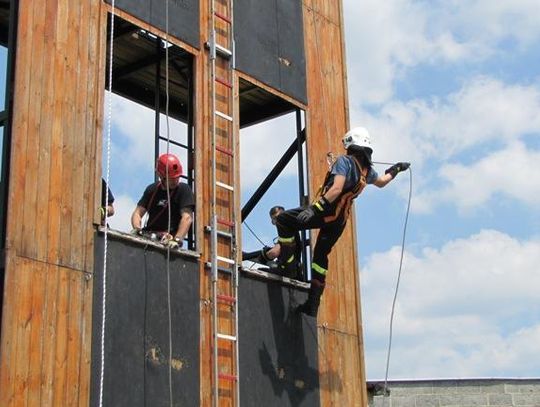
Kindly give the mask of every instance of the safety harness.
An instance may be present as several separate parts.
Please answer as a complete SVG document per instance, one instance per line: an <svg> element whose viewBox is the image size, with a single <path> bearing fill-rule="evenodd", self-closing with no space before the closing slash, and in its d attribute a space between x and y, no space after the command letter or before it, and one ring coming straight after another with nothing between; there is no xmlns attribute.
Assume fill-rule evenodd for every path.
<svg viewBox="0 0 540 407"><path fill-rule="evenodd" d="M346 191L343 191L333 204L334 208L333 214L324 217L323 219L325 223L332 223L342 215L343 217L343 223L345 223L349 216L352 202L363 190L367 184L368 169L363 169L358 160L353 156L348 156L351 157L358 170L359 176L359 181L353 188ZM332 184L331 180L334 176L329 169L317 196L317 199L323 196L328 190Z"/></svg>

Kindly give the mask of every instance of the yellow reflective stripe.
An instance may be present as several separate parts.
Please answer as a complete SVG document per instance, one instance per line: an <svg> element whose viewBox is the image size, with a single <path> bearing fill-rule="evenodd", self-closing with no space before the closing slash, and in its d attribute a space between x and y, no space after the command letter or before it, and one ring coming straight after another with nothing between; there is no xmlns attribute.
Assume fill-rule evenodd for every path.
<svg viewBox="0 0 540 407"><path fill-rule="evenodd" d="M293 262L295 257L294 253L289 259L287 259L286 263L288 264Z"/></svg>
<svg viewBox="0 0 540 407"><path fill-rule="evenodd" d="M278 238L278 242L283 243L293 243L295 239L294 235L293 237L288 238L280 237Z"/></svg>
<svg viewBox="0 0 540 407"><path fill-rule="evenodd" d="M315 263L312 263L312 270L322 275L325 275L326 277L327 271L328 270L320 266Z"/></svg>
<svg viewBox="0 0 540 407"><path fill-rule="evenodd" d="M319 202L315 202L314 205L318 209L322 212L323 210L323 208Z"/></svg>

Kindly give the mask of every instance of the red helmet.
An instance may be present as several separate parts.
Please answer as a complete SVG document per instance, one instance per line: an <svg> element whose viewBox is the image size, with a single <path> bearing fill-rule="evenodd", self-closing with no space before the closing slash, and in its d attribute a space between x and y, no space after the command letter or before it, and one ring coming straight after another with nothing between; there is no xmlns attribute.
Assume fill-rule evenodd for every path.
<svg viewBox="0 0 540 407"><path fill-rule="evenodd" d="M168 176L168 178L176 178L180 177L183 173L182 165L177 157L173 154L162 154L158 159L156 163L156 171L162 178L166 178ZM167 173L168 168L168 174Z"/></svg>

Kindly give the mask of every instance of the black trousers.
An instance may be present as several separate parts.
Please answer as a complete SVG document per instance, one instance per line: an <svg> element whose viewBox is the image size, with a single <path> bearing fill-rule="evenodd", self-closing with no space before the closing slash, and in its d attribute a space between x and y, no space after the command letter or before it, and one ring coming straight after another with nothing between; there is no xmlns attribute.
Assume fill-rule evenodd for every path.
<svg viewBox="0 0 540 407"><path fill-rule="evenodd" d="M296 236L296 233L301 230L320 229L314 248L312 260L312 270L325 277L328 266L328 256L333 247L340 237L346 225L346 220L341 215L334 221L330 223L325 223L323 216L317 215L307 222L300 222L296 216L306 208L299 207L282 212L277 218L276 224L279 238L290 238ZM324 277L318 279L324 281Z"/></svg>

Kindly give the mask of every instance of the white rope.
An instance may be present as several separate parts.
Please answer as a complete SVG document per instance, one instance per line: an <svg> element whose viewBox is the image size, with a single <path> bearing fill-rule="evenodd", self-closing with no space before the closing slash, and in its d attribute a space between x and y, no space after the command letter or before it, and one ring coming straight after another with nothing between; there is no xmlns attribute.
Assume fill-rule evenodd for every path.
<svg viewBox="0 0 540 407"><path fill-rule="evenodd" d="M105 215L106 220L109 201L108 191L110 178L111 141L112 104L112 89L113 55L115 3L115 0L111 0L110 26L109 61L108 72L109 76L108 81L109 98L108 103L107 132L107 139L106 143L107 147L106 162ZM105 376L105 337L106 315L107 279L107 264L108 242L108 229L105 221L103 265L103 272L102 277L103 281L102 304L101 339L100 379L99 386L99 407L103 407L104 374Z"/></svg>

